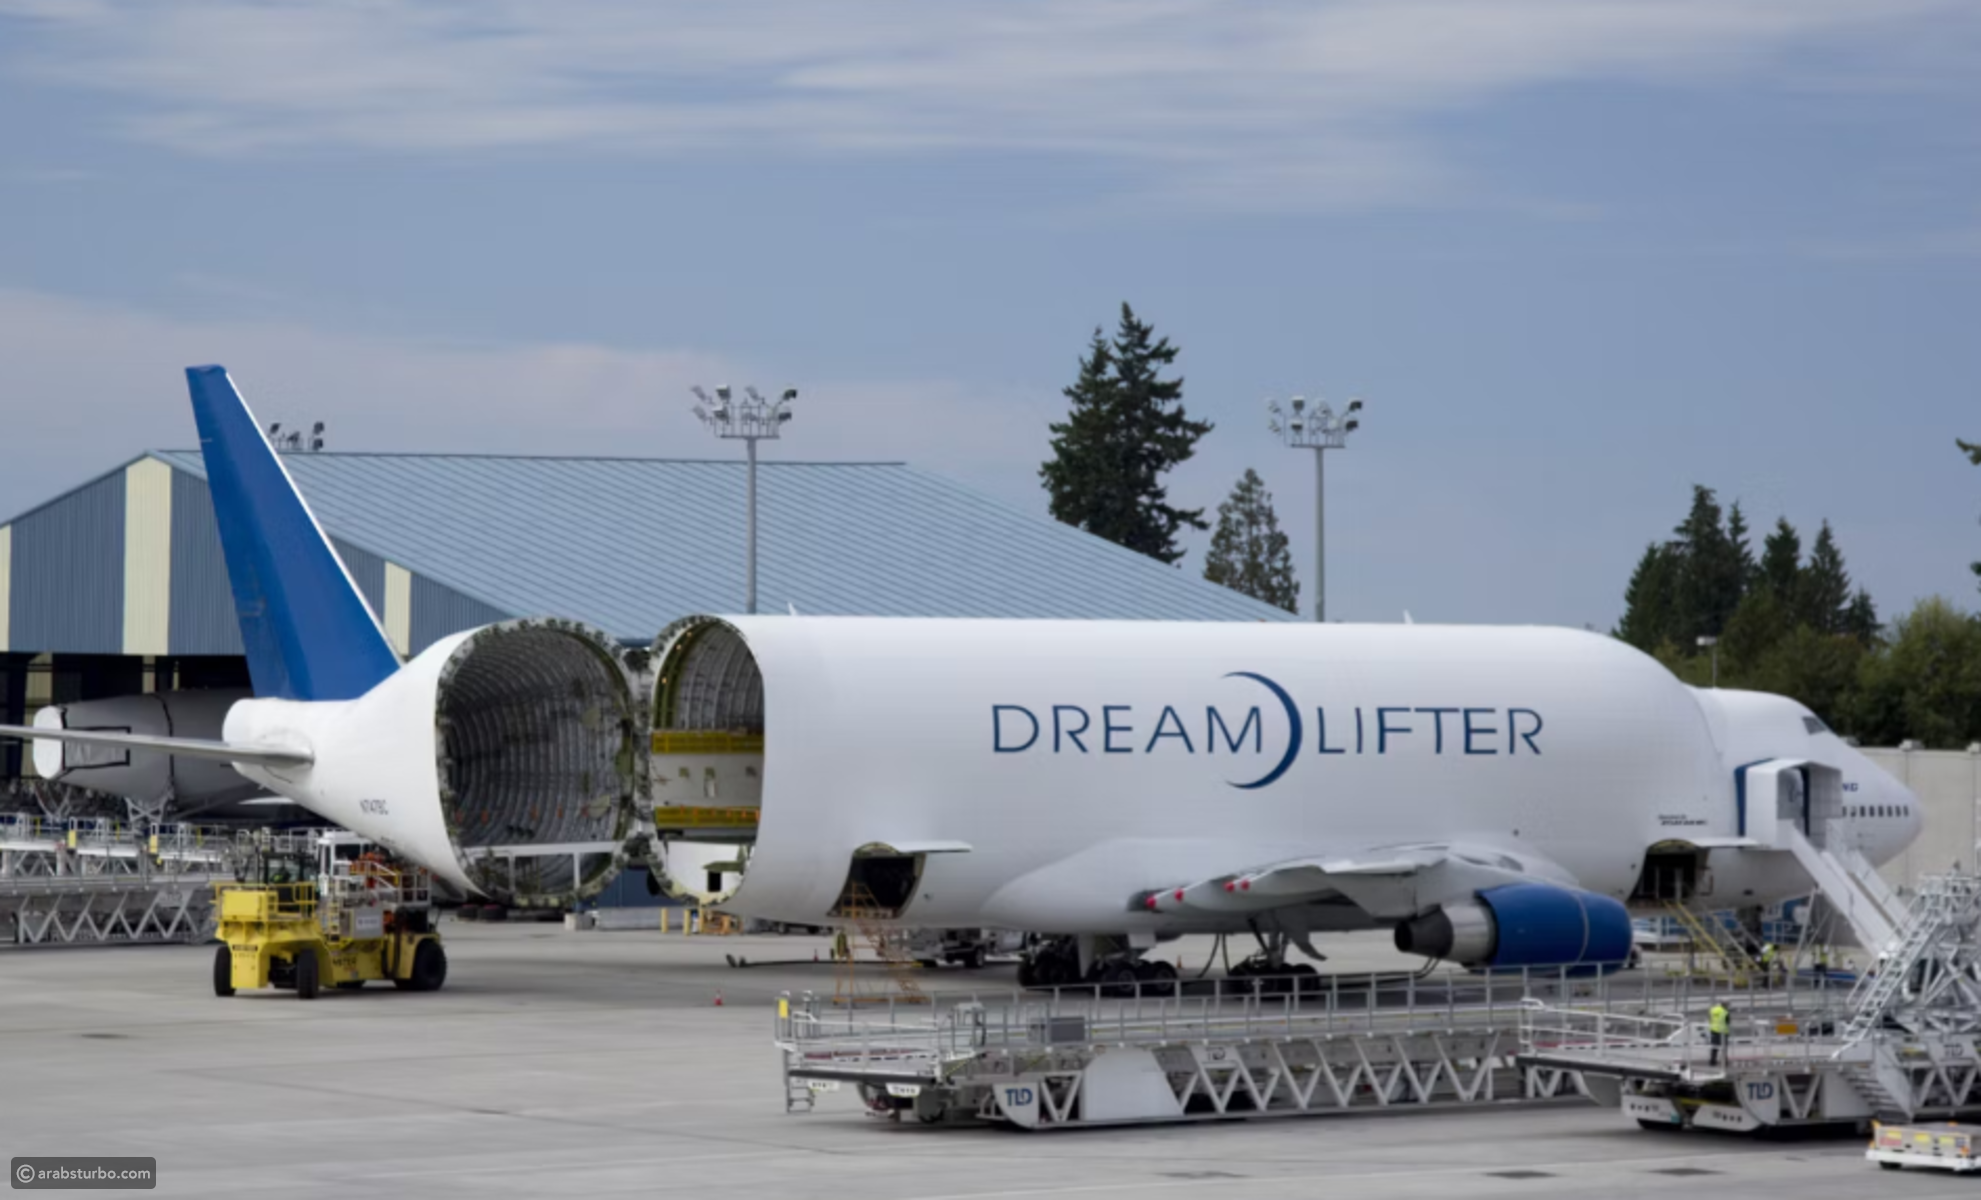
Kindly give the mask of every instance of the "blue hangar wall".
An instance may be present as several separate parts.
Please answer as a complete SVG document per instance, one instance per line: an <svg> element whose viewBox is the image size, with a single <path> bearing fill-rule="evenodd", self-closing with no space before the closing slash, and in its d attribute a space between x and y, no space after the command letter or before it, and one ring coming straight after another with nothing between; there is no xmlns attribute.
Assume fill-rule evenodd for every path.
<svg viewBox="0 0 1981 1200"><path fill-rule="evenodd" d="M626 642L643 644L682 614L744 609L745 466L737 461L334 453L286 454L285 464L399 653L410 657L448 634L514 616L557 616L584 621ZM825 615L1284 621L1292 615L1033 513L1022 511L901 463L775 462L761 466L760 610ZM201 455L162 449L144 454L0 525L0 720L20 721L32 706L164 687L245 686L240 640ZM18 774L19 746L0 745L0 779Z"/></svg>
<svg viewBox="0 0 1981 1200"><path fill-rule="evenodd" d="M744 470L740 462L324 453L287 455L284 461L400 654L411 655L452 632L513 616L560 616L588 622L627 642L645 642L681 614L743 610ZM765 463L761 473L760 610L809 614L1283 621L1292 615L1056 522L1010 507L902 463ZM155 450L0 526L0 653L144 656L233 656L241 649L202 460L196 452Z"/></svg>

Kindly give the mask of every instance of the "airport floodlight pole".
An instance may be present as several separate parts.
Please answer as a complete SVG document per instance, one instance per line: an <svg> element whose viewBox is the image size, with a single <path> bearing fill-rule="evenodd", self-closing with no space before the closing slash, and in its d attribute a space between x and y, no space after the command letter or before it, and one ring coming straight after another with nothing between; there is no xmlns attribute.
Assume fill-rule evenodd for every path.
<svg viewBox="0 0 1981 1200"><path fill-rule="evenodd" d="M1719 637L1710 635L1702 635L1696 638L1696 644L1701 647L1709 648L1711 657L1711 686L1717 688L1717 645Z"/></svg>
<svg viewBox="0 0 1981 1200"><path fill-rule="evenodd" d="M1342 413L1337 415L1329 404L1317 402L1311 405L1304 396L1294 396L1288 402L1289 414L1276 399L1267 401L1270 431L1289 447L1313 450L1316 467L1315 545L1316 551L1314 578L1315 621L1325 622L1325 550L1324 455L1326 451L1344 449L1347 435L1358 428L1363 401L1358 398L1351 399Z"/></svg>
<svg viewBox="0 0 1981 1200"><path fill-rule="evenodd" d="M780 437L782 425L792 418L790 407L798 394L796 388L786 388L777 401L768 401L753 387L744 388L744 400L735 400L727 384L716 387L713 398L698 385L691 389L698 402L692 411L719 438L744 440L747 448L746 553L746 613L757 613L757 444L759 440L775 440Z"/></svg>

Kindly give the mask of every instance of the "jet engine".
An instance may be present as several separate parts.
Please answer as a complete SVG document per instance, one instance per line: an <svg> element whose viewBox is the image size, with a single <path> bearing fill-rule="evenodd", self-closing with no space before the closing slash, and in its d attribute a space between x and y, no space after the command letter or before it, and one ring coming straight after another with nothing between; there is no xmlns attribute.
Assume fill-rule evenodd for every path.
<svg viewBox="0 0 1981 1200"><path fill-rule="evenodd" d="M1446 904L1395 926L1395 946L1402 952L1458 962L1466 967L1502 968L1571 966L1609 968L1626 962L1632 950L1632 924L1624 905L1612 897L1551 884L1518 882L1477 892L1475 899Z"/></svg>
<svg viewBox="0 0 1981 1200"><path fill-rule="evenodd" d="M224 730L228 741L306 746L314 761L303 767L245 766L241 772L294 797L324 817L420 861L451 882L503 903L554 906L597 893L635 849L635 812L646 787L645 707L610 636L569 621L519 619L443 638L358 699L332 702L247 700L231 710Z"/></svg>
<svg viewBox="0 0 1981 1200"><path fill-rule="evenodd" d="M133 800L141 808L169 803L172 818L211 814L224 809L227 816L254 815L255 809L235 810L230 807L266 794L260 786L242 777L228 763L202 758L139 752L118 748L44 740L33 743L34 770L43 778ZM244 688L145 693L51 705L35 712L35 727L125 733L165 737L218 739L229 707L250 694Z"/></svg>

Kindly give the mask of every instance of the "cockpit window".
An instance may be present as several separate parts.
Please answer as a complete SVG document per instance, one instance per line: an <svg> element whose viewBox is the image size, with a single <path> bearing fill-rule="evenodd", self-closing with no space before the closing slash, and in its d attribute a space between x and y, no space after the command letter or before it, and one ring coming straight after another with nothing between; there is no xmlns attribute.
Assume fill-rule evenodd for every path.
<svg viewBox="0 0 1981 1200"><path fill-rule="evenodd" d="M1829 733L1827 726L1818 718L1812 715L1805 715L1802 719L1806 732L1811 735Z"/></svg>

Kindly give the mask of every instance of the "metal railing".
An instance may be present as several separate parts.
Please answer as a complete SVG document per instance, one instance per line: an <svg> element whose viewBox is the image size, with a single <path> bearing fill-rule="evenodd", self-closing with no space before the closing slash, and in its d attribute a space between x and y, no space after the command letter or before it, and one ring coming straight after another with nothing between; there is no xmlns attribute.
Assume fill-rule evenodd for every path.
<svg viewBox="0 0 1981 1200"><path fill-rule="evenodd" d="M0 842L78 849L143 849L155 855L199 851L217 859L232 848L237 831L227 827L177 823L163 824L146 828L110 818L94 817L55 818L33 813L0 813Z"/></svg>
<svg viewBox="0 0 1981 1200"><path fill-rule="evenodd" d="M260 883L217 882L213 884L213 910L223 938L230 924L263 925L281 923L308 923L322 928L329 911L319 904L318 886L314 881L299 882Z"/></svg>
<svg viewBox="0 0 1981 1200"><path fill-rule="evenodd" d="M1564 967L1472 974L1327 976L1305 979L1299 993L1264 995L1260 980L1208 980L1190 983L1184 995L1165 994L1171 985L1142 984L1129 997L1109 996L1105 987L1067 987L1044 991L942 998L942 1007L888 1004L854 1012L811 992L782 998L775 1022L775 1040L788 1050L810 1058L932 1064L970 1057L991 1050L1043 1050L1072 1044L1155 1045L1189 1041L1516 1030L1538 1039L1548 1032L1538 1014L1558 1014L1560 1040L1609 1048L1659 1043L1692 1022L1669 1013L1702 1010L1716 999L1739 1004L1751 1020L1793 1024L1841 1021L1848 989L1819 978L1786 981L1783 987L1759 992L1702 985L1696 978L1660 979L1647 972L1625 977L1590 978Z"/></svg>

